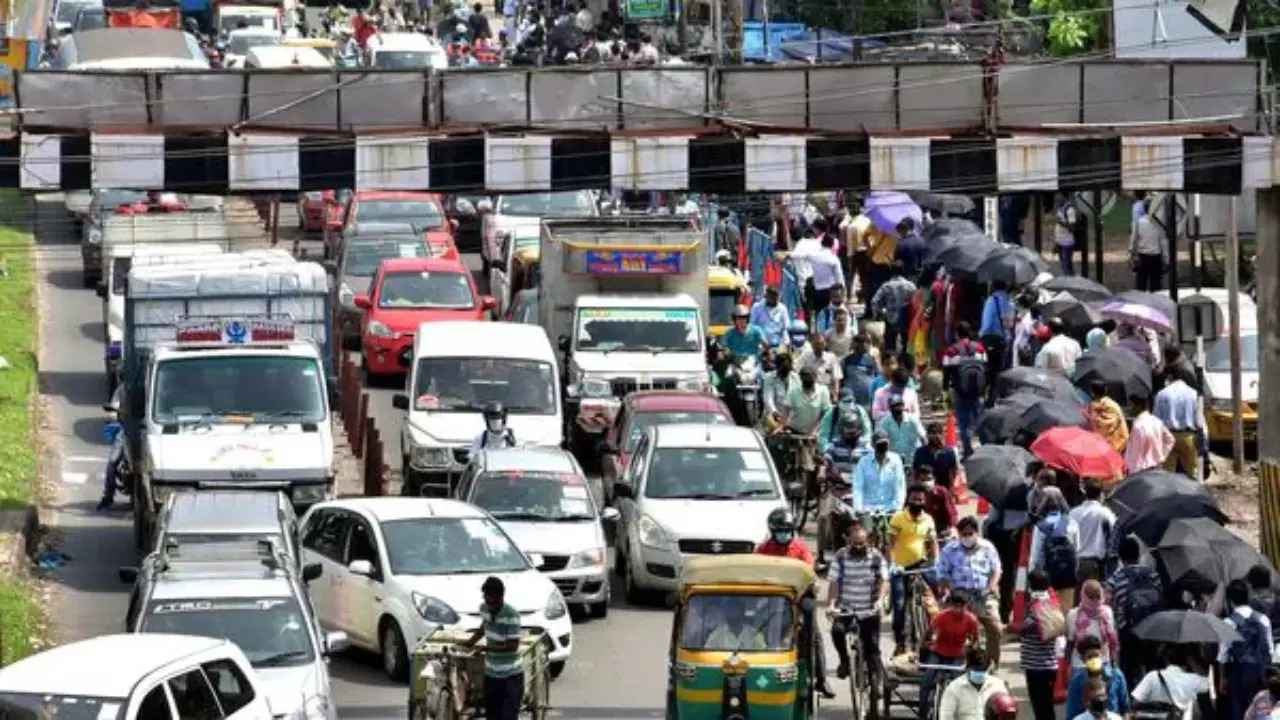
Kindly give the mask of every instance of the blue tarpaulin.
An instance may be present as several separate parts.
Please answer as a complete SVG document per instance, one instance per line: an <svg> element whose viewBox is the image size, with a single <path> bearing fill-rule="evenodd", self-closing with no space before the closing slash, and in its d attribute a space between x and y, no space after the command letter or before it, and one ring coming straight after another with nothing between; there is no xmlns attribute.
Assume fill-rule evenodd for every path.
<svg viewBox="0 0 1280 720"><path fill-rule="evenodd" d="M742 49L744 60L748 62L775 62L789 60L797 60L821 62L841 62L854 60L853 37L829 28L808 29L802 23L784 22L768 22L767 27L768 42L766 51L766 23L759 21L744 22ZM885 44L878 40L862 39L862 49L881 47Z"/></svg>

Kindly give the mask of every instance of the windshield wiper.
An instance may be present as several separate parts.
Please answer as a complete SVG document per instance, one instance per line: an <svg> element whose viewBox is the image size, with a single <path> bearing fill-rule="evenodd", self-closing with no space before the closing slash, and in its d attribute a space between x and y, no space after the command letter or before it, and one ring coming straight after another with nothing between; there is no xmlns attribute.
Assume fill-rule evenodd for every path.
<svg viewBox="0 0 1280 720"><path fill-rule="evenodd" d="M537 513L516 511L508 512L493 512L489 513L496 519L505 520L533 520L537 521L544 520L551 520L552 516Z"/></svg>
<svg viewBox="0 0 1280 720"><path fill-rule="evenodd" d="M723 494L709 493L692 494L674 495L665 496L659 499L683 499L706 500L724 500L733 499L737 496Z"/></svg>
<svg viewBox="0 0 1280 720"><path fill-rule="evenodd" d="M754 489L746 489L737 493L737 497L749 497L769 495L775 494L775 490L772 488L756 488Z"/></svg>
<svg viewBox="0 0 1280 720"><path fill-rule="evenodd" d="M595 520L594 515L584 514L572 514L568 515L563 515L553 518L553 522L578 522Z"/></svg>
<svg viewBox="0 0 1280 720"><path fill-rule="evenodd" d="M307 657L310 653L306 650L292 650L274 654L250 663L256 667L271 667L284 664L290 660Z"/></svg>

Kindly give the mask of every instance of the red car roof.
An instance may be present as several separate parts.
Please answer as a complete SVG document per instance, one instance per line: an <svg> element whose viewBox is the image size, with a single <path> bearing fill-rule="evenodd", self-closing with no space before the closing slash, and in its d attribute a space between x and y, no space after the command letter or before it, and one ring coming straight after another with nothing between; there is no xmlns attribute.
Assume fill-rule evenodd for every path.
<svg viewBox="0 0 1280 720"><path fill-rule="evenodd" d="M418 271L455 272L469 275L469 272L460 260L440 257L426 257L418 258L389 258L382 261L381 265L384 270L390 272L413 272Z"/></svg>
<svg viewBox="0 0 1280 720"><path fill-rule="evenodd" d="M727 407L719 397L702 393L678 391L638 391L628 395L625 402L629 405L632 412L700 412L717 413L729 418L730 414Z"/></svg>

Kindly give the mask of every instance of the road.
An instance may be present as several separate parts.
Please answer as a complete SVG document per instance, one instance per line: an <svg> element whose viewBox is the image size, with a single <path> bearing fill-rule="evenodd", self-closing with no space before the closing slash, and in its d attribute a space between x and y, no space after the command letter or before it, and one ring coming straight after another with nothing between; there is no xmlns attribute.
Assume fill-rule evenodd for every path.
<svg viewBox="0 0 1280 720"><path fill-rule="evenodd" d="M52 505L44 515L58 548L70 558L65 565L47 574L56 589L52 613L60 641L75 640L121 630L127 601L126 589L117 579L117 568L135 564L130 517L123 504L108 512L96 512L106 448L101 435L105 389L102 364L101 300L81 286L79 241L57 195L38 202L37 256L41 283L41 324L40 387L50 415L46 437L61 458ZM565 674L553 685L552 698L558 717L599 720L662 717L664 697L666 653L671 632L671 612L663 607L632 607L616 598L608 619L576 623L573 655ZM351 653L333 658L330 664L340 718L403 718L407 690L386 680L373 656ZM392 389L371 389L370 410L388 443L387 462L398 469L398 436L402 414L391 408ZM260 232L253 216L243 216L234 229L236 236L257 243ZM847 693L839 687L840 697L827 705L820 717L845 717L849 707ZM1015 668L1016 646L1005 647L1008 666ZM287 213L280 224L291 228L292 214ZM1010 673L1005 676L1020 683L1021 676Z"/></svg>

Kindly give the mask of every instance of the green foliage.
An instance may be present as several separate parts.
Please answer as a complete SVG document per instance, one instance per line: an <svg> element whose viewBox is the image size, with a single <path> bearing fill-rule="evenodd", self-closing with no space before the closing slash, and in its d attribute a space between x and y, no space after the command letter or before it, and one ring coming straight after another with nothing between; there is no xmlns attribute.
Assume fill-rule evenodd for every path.
<svg viewBox="0 0 1280 720"><path fill-rule="evenodd" d="M1050 55L1065 56L1090 52L1098 49L1103 33L1103 23L1109 22L1109 14L1103 11L1110 5L1099 0L1031 0L1031 12L1036 15L1050 15L1046 37L1046 45Z"/></svg>

